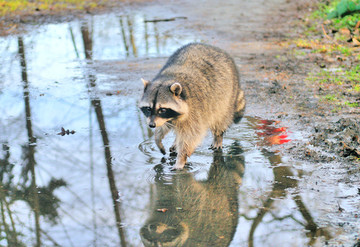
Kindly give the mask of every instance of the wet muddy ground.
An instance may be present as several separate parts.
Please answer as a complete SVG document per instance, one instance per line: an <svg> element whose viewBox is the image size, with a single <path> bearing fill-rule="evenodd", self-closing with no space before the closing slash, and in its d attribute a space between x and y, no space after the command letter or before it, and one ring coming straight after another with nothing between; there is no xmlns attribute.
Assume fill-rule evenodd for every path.
<svg viewBox="0 0 360 247"><path fill-rule="evenodd" d="M168 2L151 2L134 5L125 5L113 12L85 16L65 22L26 26L26 33L0 37L0 141L2 146L0 176L2 184L0 207L1 236L0 246L137 246L163 241L175 246L358 246L360 237L359 208L360 191L359 166L356 156L359 145L359 116L352 112L333 113L314 96L312 87L304 83L304 77L311 64L280 58L288 53L277 43L294 34L291 22L307 7L306 3L292 3L281 1L228 1L224 3L208 0L196 4L192 1ZM222 152L214 152L209 149L212 137L207 137L191 157L187 170L175 172L171 170L175 158L161 155L154 143L152 131L146 127L145 120L136 105L142 90L140 78L151 79L175 50L183 45L194 41L207 43L221 47L233 56L239 68L248 103L244 119L238 124L232 126L226 133ZM163 143L169 147L173 141L171 135Z"/></svg>

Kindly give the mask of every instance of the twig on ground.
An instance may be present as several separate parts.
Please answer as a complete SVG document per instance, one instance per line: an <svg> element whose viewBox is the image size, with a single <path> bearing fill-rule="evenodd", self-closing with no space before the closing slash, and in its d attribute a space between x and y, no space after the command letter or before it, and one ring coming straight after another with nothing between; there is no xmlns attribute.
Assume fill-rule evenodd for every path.
<svg viewBox="0 0 360 247"><path fill-rule="evenodd" d="M324 24L320 25L322 26L322 29L324 34L326 38L338 45L338 43L332 38L328 35L324 27Z"/></svg>
<svg viewBox="0 0 360 247"><path fill-rule="evenodd" d="M152 23L157 22L164 22L175 21L177 19L187 19L187 17L175 17L171 18L159 19L148 20L144 20L145 23L150 22L154 22Z"/></svg>

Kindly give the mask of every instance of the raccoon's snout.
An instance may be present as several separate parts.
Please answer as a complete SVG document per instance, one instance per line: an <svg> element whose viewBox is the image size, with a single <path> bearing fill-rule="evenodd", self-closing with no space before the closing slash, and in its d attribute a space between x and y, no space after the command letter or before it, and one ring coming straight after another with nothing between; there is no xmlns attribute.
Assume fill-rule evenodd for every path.
<svg viewBox="0 0 360 247"><path fill-rule="evenodd" d="M152 117L148 118L148 126L151 128L160 127L168 121L170 119L166 119L156 116L150 116Z"/></svg>
<svg viewBox="0 0 360 247"><path fill-rule="evenodd" d="M156 116L152 115L148 120L149 122L148 121L148 126L151 128L155 128L157 124L156 123Z"/></svg>

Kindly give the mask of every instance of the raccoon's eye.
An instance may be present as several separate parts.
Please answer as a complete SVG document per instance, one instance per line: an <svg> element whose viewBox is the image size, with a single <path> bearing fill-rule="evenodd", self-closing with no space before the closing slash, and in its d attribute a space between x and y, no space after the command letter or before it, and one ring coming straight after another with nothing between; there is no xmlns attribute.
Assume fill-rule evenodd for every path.
<svg viewBox="0 0 360 247"><path fill-rule="evenodd" d="M151 115L151 108L149 107L141 107L141 111L143 112L146 117L147 115L147 117Z"/></svg>
<svg viewBox="0 0 360 247"><path fill-rule="evenodd" d="M165 108L160 108L158 112L160 113L158 114L163 114L168 111L167 110L166 108Z"/></svg>
<svg viewBox="0 0 360 247"><path fill-rule="evenodd" d="M158 110L158 114L161 118L168 119L173 119L179 116L181 114L169 108L161 108Z"/></svg>

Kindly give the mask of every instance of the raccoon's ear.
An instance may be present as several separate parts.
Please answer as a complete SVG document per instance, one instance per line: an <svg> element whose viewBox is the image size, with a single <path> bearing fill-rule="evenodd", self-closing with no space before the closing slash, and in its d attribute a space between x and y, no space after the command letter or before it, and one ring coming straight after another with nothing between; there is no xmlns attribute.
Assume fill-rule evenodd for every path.
<svg viewBox="0 0 360 247"><path fill-rule="evenodd" d="M142 78L141 79L142 83L143 81L144 87L145 88L146 88L150 82L151 81L146 80Z"/></svg>
<svg viewBox="0 0 360 247"><path fill-rule="evenodd" d="M179 96L181 94L182 90L182 85L181 87L180 83L176 83L178 82L174 83L170 86L170 90L175 96Z"/></svg>

